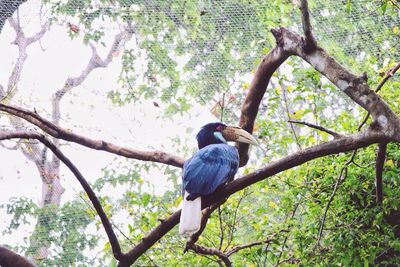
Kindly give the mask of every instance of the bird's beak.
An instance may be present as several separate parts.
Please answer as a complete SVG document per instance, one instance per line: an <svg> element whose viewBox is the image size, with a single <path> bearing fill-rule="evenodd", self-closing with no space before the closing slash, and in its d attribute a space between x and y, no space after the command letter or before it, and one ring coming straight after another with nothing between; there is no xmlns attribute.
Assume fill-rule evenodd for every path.
<svg viewBox="0 0 400 267"><path fill-rule="evenodd" d="M239 127L233 126L227 126L222 132L223 137L228 141L231 141L245 143L254 145L258 145L257 141L251 134Z"/></svg>

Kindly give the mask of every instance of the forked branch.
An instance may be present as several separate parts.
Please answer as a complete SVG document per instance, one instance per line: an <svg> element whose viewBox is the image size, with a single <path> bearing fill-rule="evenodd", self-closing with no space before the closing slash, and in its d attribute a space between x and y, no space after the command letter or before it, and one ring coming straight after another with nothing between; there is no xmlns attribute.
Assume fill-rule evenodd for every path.
<svg viewBox="0 0 400 267"><path fill-rule="evenodd" d="M305 38L304 45L304 50L308 53L310 53L316 50L317 46L317 45L316 41L313 35L308 6L308 4L307 0L301 0L300 7L302 15L302 22L303 30Z"/></svg>
<svg viewBox="0 0 400 267"><path fill-rule="evenodd" d="M47 147L67 166L77 179L85 191L93 205L96 211L99 216L108 237L112 248L113 253L116 259L121 259L122 254L120 246L117 238L114 232L110 222L107 217L105 213L99 200L91 188L89 184L77 168L49 139L43 135L32 131L26 132L28 131L2 131L0 134L0 140L15 139L17 138L22 139L35 139L41 142Z"/></svg>
<svg viewBox="0 0 400 267"><path fill-rule="evenodd" d="M22 108L0 103L0 110L21 118L35 125L48 134L56 138L76 143L93 149L106 151L115 154L125 157L145 161L150 161L162 163L178 167L182 167L183 165L184 159L172 154L160 151L142 151L130 148L120 146L101 140L95 140L81 135L75 134L68 130L54 124L35 113Z"/></svg>

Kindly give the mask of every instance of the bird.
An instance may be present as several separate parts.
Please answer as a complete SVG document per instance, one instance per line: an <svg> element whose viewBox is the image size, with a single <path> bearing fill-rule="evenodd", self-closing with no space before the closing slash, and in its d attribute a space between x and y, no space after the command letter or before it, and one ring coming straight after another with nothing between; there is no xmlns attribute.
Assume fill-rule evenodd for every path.
<svg viewBox="0 0 400 267"><path fill-rule="evenodd" d="M228 141L240 142L253 145L257 145L256 139L250 134L239 127L233 126L228 126L220 122L213 122L205 125L201 128L196 137L199 149L192 157L185 161L182 174L182 188L183 200L181 206L181 212L179 230L180 235L186 237L190 236L200 229L201 219L201 198L211 194L219 187L223 185L234 177L239 167L239 153L235 146L228 145Z"/></svg>

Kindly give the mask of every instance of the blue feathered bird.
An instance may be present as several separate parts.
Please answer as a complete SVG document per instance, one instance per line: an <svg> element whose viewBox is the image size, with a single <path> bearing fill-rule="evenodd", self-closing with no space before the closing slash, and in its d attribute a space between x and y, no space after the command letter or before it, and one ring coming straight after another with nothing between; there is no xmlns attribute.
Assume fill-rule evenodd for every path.
<svg viewBox="0 0 400 267"><path fill-rule="evenodd" d="M183 193L184 197L182 207L179 230L180 235L188 236L199 230L201 221L201 196L205 196L214 192L217 188L233 178L237 171L239 166L239 155L236 147L227 144L227 141L232 141L253 144L258 144L253 136L239 127L227 126L222 123L217 122L204 125L197 135L197 139L199 151L186 161L183 167Z"/></svg>

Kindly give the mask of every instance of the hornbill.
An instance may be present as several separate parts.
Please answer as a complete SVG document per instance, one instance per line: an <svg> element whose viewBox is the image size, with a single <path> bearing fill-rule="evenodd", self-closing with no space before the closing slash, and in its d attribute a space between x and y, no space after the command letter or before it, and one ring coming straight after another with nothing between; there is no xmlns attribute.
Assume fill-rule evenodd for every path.
<svg viewBox="0 0 400 267"><path fill-rule="evenodd" d="M239 166L239 156L237 148L227 144L227 141L232 141L246 143L256 145L257 143L253 136L241 128L227 125L217 122L204 125L196 136L199 150L190 158L184 163L182 176L183 180L182 190L183 192L183 198L179 230L180 235L189 236L199 230L201 221L201 197L213 193L217 188L233 178L237 171Z"/></svg>

